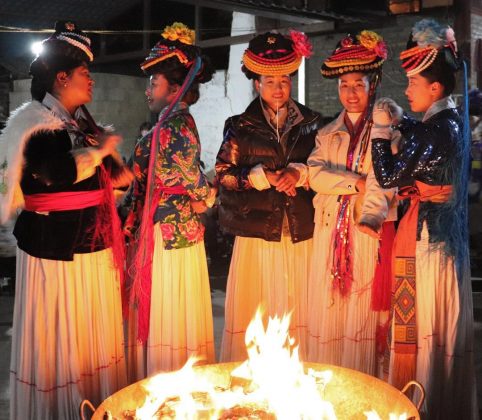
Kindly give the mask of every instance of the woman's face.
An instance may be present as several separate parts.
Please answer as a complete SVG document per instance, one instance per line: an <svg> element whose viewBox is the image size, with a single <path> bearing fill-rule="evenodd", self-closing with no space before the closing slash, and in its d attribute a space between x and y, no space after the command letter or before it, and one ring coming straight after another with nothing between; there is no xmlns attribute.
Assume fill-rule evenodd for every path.
<svg viewBox="0 0 482 420"><path fill-rule="evenodd" d="M341 103L347 112L354 113L360 113L364 112L368 104L369 94L369 77L363 73L359 72L357 73L349 73L340 76L338 80L338 88L339 98Z"/></svg>
<svg viewBox="0 0 482 420"><path fill-rule="evenodd" d="M163 74L155 74L150 77L150 81L148 86L145 92L147 98L148 106L151 112L157 113L161 112L164 108L172 102L179 88L177 85L171 86Z"/></svg>
<svg viewBox="0 0 482 420"><path fill-rule="evenodd" d="M424 112L437 100L439 95L434 94L439 91L437 82L433 83L429 82L429 80L417 73L416 75L408 77L408 85L405 91L410 107L413 112Z"/></svg>
<svg viewBox="0 0 482 420"><path fill-rule="evenodd" d="M255 87L261 97L270 108L274 110L283 106L288 102L291 94L291 78L287 75L282 76L260 76L260 79L255 81Z"/></svg>
<svg viewBox="0 0 482 420"><path fill-rule="evenodd" d="M75 105L78 106L88 103L92 100L94 81L91 77L88 67L85 64L73 69L66 77L64 84L63 96L64 96L66 100Z"/></svg>

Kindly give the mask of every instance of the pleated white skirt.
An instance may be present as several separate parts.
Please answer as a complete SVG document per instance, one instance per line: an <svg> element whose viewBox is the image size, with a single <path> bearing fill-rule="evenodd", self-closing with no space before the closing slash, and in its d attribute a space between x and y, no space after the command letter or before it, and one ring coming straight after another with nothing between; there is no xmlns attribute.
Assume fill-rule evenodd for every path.
<svg viewBox="0 0 482 420"><path fill-rule="evenodd" d="M17 268L10 376L10 418L22 420L31 419L78 419L81 400L88 399L96 406L110 395L126 385L126 378L120 285L117 274L113 267L111 249L85 254L76 254L73 261L57 261L35 258L17 248Z"/></svg>
<svg viewBox="0 0 482 420"><path fill-rule="evenodd" d="M225 325L223 335L221 355L220 360L224 362L245 360L247 356L245 342L245 332L257 309L260 304L264 311L266 321L268 316L282 316L291 312L290 336L294 338L299 346L300 357L304 359L306 350L306 330L308 297L307 292L307 282L312 249L312 239L293 244L289 236L283 235L280 242L272 242L256 238L236 237L231 260L227 285L225 309Z"/></svg>
<svg viewBox="0 0 482 420"><path fill-rule="evenodd" d="M202 359L204 363L213 363L215 359L212 310L209 280L204 243L200 242L187 248L165 250L163 246L162 233L158 223L154 227L155 246L153 262L149 336L146 345L137 343L136 310L131 307L128 325L128 376L131 383L155 373L180 369L191 356L196 356Z"/></svg>
<svg viewBox="0 0 482 420"><path fill-rule="evenodd" d="M335 219L332 224L327 226L321 223L315 223L313 260L308 287L309 299L308 346L308 358L309 362L327 363L353 369L376 376L382 376L382 356L376 353L376 338L377 326L388 321L388 312L376 312L371 309L371 294L378 253L378 240L358 231L352 225L353 281L350 294L342 297L338 290L333 290L331 271L333 256L333 236Z"/></svg>
<svg viewBox="0 0 482 420"><path fill-rule="evenodd" d="M426 397L422 410L429 420L452 419L474 420L478 418L473 347L473 307L471 289L470 273L466 272L462 281L458 282L453 258L448 256L440 249L436 249L429 243L428 230L425 226L421 234L421 240L417 242L416 253L416 305L417 351L416 380L425 387ZM419 395L415 394L414 401L418 401Z"/></svg>

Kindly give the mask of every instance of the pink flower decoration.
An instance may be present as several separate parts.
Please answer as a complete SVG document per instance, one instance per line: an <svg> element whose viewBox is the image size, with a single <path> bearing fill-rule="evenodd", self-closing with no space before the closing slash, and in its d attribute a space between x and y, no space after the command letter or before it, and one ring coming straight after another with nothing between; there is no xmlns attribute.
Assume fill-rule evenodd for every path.
<svg viewBox="0 0 482 420"><path fill-rule="evenodd" d="M301 32L292 30L290 32L290 36L293 42L293 48L295 52L296 52L298 56L302 56L309 59L313 53L313 47L307 35Z"/></svg>
<svg viewBox="0 0 482 420"><path fill-rule="evenodd" d="M174 234L175 228L172 224L166 223L162 224L160 224L161 232L162 232L162 236L164 240L171 240L174 238Z"/></svg>
<svg viewBox="0 0 482 420"><path fill-rule="evenodd" d="M374 50L378 57L385 59L387 58L387 49L386 45L384 41L379 41L374 48Z"/></svg>
<svg viewBox="0 0 482 420"><path fill-rule="evenodd" d="M344 47L349 47L353 45L353 41L351 37L345 37L345 38L341 40L341 46Z"/></svg>

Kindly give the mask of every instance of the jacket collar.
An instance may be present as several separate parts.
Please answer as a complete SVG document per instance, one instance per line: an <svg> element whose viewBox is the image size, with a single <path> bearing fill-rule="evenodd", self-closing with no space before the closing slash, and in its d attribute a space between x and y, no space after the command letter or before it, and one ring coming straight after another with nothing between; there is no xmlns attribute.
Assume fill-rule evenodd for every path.
<svg viewBox="0 0 482 420"><path fill-rule="evenodd" d="M426 112L423 117L422 122L424 122L436 114L446 109L452 109L456 108L455 102L451 96L447 96L433 103Z"/></svg>
<svg viewBox="0 0 482 420"><path fill-rule="evenodd" d="M256 97L248 106L245 112L240 117L254 124L261 125L265 125L269 124L266 119L259 97ZM297 114L299 114L294 121L291 127L298 125L304 125L313 123L318 117L319 119L318 114L313 112L309 109L290 98L290 106L296 109Z"/></svg>

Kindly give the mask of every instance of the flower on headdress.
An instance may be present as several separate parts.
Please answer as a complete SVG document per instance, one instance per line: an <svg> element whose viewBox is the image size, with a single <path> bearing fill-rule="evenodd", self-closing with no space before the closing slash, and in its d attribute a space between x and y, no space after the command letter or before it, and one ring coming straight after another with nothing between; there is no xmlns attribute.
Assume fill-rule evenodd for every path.
<svg viewBox="0 0 482 420"><path fill-rule="evenodd" d="M456 53L457 53L458 49L454 31L450 26L446 29L445 34L445 36L446 42L451 49Z"/></svg>
<svg viewBox="0 0 482 420"><path fill-rule="evenodd" d="M387 51L387 47L385 42L383 41L379 41L374 48L374 52L375 52L377 56L385 60L386 59L388 54Z"/></svg>
<svg viewBox="0 0 482 420"><path fill-rule="evenodd" d="M353 45L353 40L349 35L341 40L341 46L344 47L349 47Z"/></svg>
<svg viewBox="0 0 482 420"><path fill-rule="evenodd" d="M182 23L178 22L174 22L171 26L166 26L162 35L165 39L172 41L177 40L185 44L193 45L195 40L195 31L190 29Z"/></svg>
<svg viewBox="0 0 482 420"><path fill-rule="evenodd" d="M361 45L370 50L376 49L375 48L379 42L384 40L378 35L378 34L372 31L364 30L359 33L361 34L357 35L357 37Z"/></svg>
<svg viewBox="0 0 482 420"><path fill-rule="evenodd" d="M301 32L292 30L290 32L290 36L293 42L293 48L297 55L307 58L311 56L313 52L313 48L311 43L307 35Z"/></svg>
<svg viewBox="0 0 482 420"><path fill-rule="evenodd" d="M445 43L445 38L446 36L444 28L433 19L423 19L415 24L412 30L412 37L419 47L427 47L429 46L437 48L441 48Z"/></svg>

